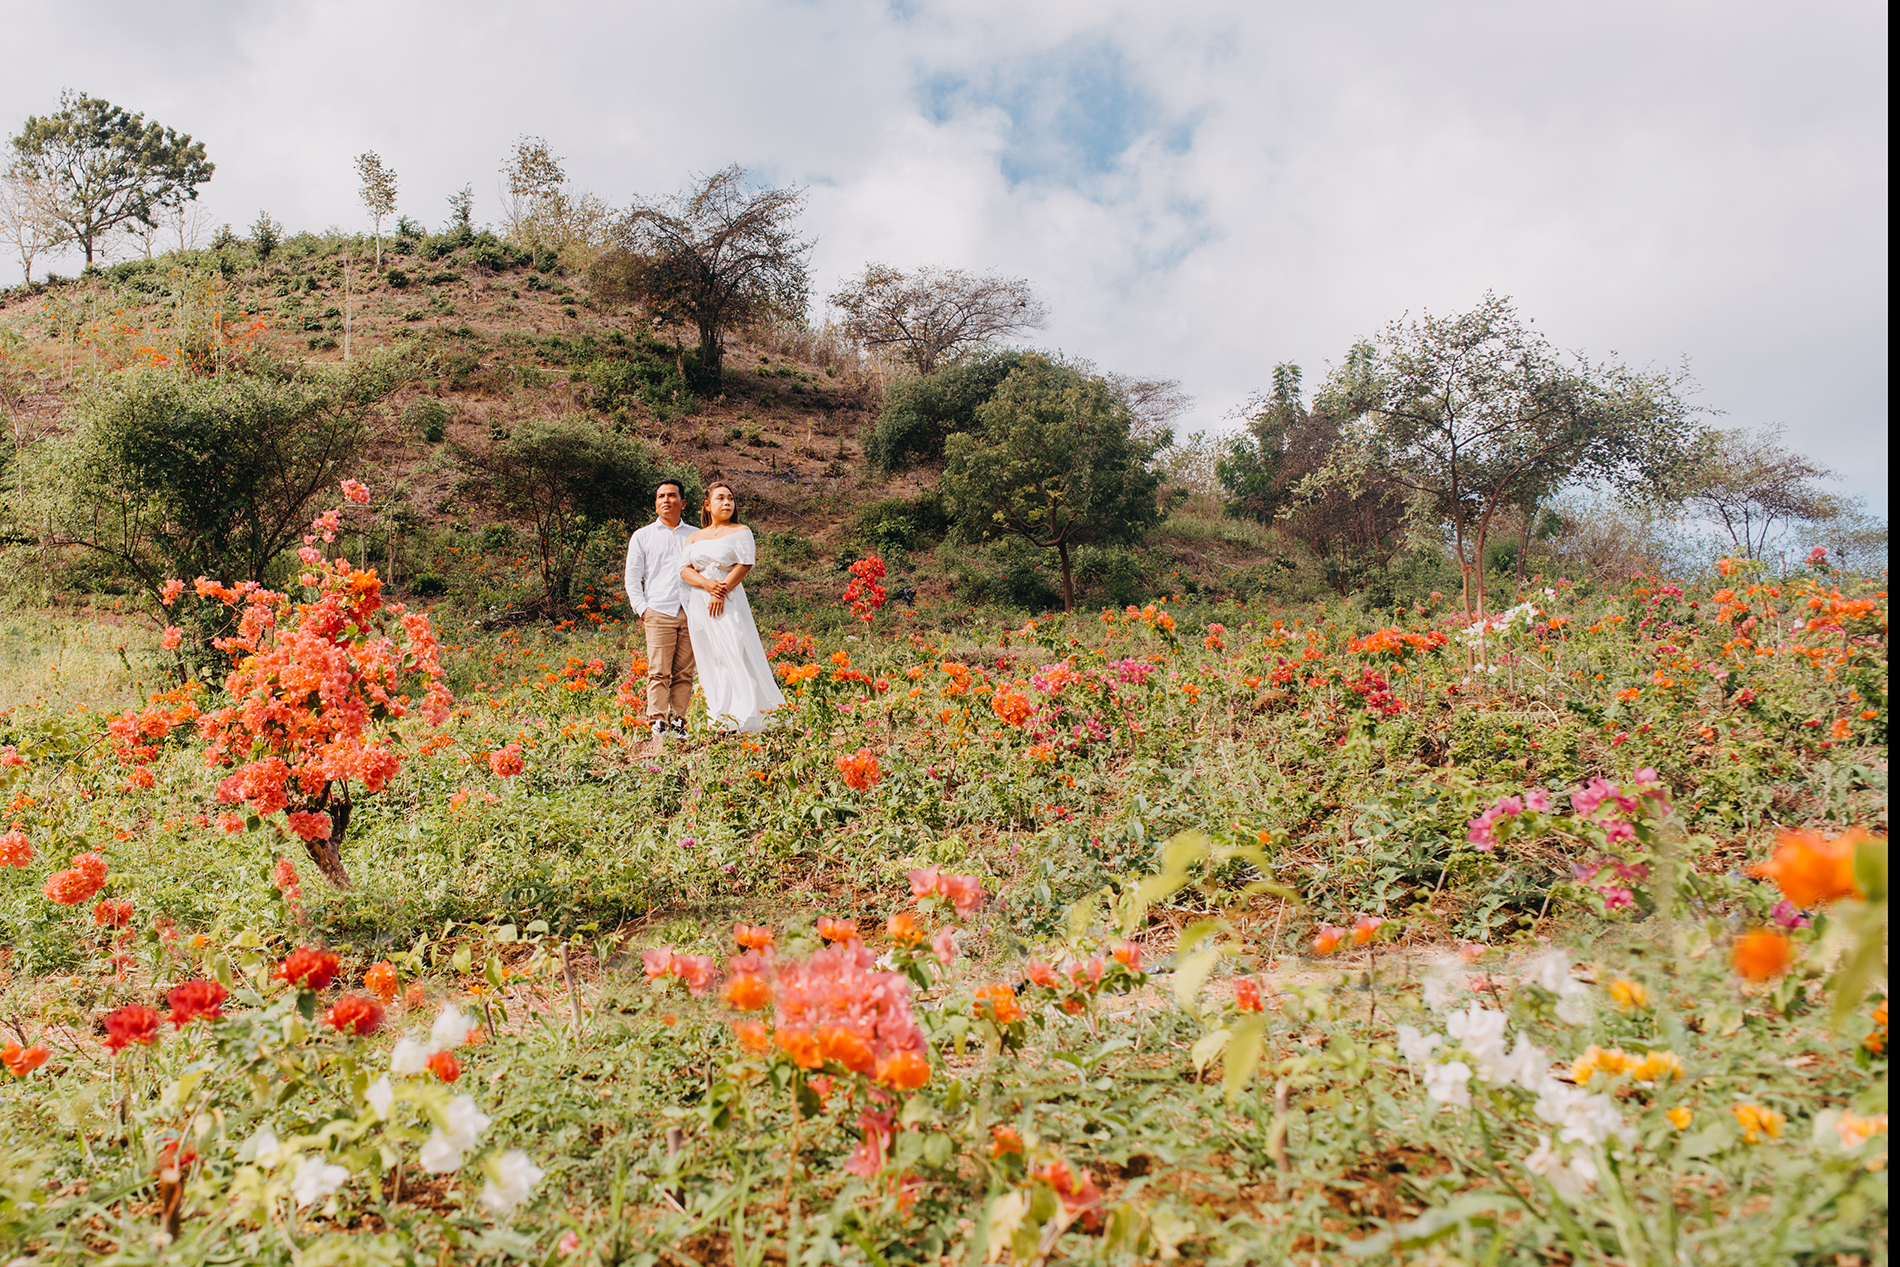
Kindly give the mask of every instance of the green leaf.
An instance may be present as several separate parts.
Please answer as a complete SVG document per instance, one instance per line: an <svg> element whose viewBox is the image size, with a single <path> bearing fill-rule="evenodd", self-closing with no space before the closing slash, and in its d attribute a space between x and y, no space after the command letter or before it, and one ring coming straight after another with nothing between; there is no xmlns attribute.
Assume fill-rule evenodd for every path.
<svg viewBox="0 0 1900 1267"><path fill-rule="evenodd" d="M1885 902L1888 896L1888 842L1886 838L1869 835L1861 839L1857 847L1854 862L1855 880L1869 902Z"/></svg>
<svg viewBox="0 0 1900 1267"><path fill-rule="evenodd" d="M1234 1101L1258 1064L1263 1051L1266 1019L1263 1015L1254 1015L1240 1021L1233 1027L1232 1036L1223 1055L1223 1080L1225 1097L1230 1103Z"/></svg>
<svg viewBox="0 0 1900 1267"><path fill-rule="evenodd" d="M1223 1052L1231 1038L1232 1032L1224 1027L1209 1032L1196 1041L1190 1049L1190 1057L1198 1071L1202 1070Z"/></svg>
<svg viewBox="0 0 1900 1267"><path fill-rule="evenodd" d="M1209 949L1192 954L1178 961L1173 980L1175 996L1179 1005L1193 1011L1196 1000L1213 968L1220 959L1219 949Z"/></svg>
<svg viewBox="0 0 1900 1267"><path fill-rule="evenodd" d="M1511 1203L1494 1194L1468 1193L1453 1200L1444 1206L1428 1210L1416 1220L1394 1225L1391 1229L1360 1240L1346 1240L1339 1246L1343 1252L1354 1258L1366 1258L1391 1252L1394 1248L1413 1249L1428 1245L1449 1235L1463 1224L1507 1208Z"/></svg>

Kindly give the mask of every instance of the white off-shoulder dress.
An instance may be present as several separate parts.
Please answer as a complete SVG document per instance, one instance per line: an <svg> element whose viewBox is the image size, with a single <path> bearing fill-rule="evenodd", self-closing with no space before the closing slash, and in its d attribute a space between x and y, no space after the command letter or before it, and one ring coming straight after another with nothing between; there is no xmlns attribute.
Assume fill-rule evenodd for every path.
<svg viewBox="0 0 1900 1267"><path fill-rule="evenodd" d="M713 729L755 734L772 722L768 715L785 703L764 652L743 583L727 593L722 614L715 618L708 613L710 595L696 587L689 588L686 614L697 671ZM689 542L683 548L683 562L709 581L721 581L736 566L756 563L756 542L749 527L723 535Z"/></svg>

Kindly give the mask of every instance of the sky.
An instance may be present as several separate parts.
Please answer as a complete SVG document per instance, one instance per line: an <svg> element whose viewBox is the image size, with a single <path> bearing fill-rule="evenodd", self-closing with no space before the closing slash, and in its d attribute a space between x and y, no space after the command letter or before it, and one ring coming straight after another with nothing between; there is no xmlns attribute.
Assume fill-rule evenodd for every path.
<svg viewBox="0 0 1900 1267"><path fill-rule="evenodd" d="M761 182L804 187L817 300L871 261L997 271L1032 280L1053 314L1034 342L1132 376L1178 379L1197 403L1180 428L1224 430L1282 360L1302 364L1309 384L1395 318L1469 309L1487 289L1508 296L1560 347L1663 370L1685 359L1722 426L1776 426L1883 516L1887 500L1887 16L1878 3L1465 2L1288 4L1205 0L1191 6L1023 0L628 0L544 3L179 0L162 10L103 0L5 0L0 12L14 55L0 81L0 127L56 109L63 88L96 94L204 141L218 172L199 198L210 220L247 227L263 209L294 230L366 226L352 158L372 149L399 175L399 212L434 227L448 218L447 195L471 183L478 220L498 221L497 172L518 135L545 136L575 187L620 205L736 162ZM19 280L17 261L2 261L0 284Z"/></svg>

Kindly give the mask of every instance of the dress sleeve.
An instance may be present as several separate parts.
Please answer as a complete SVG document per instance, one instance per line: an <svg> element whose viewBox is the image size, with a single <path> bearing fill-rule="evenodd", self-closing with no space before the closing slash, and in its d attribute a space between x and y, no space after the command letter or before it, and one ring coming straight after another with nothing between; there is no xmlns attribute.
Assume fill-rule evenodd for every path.
<svg viewBox="0 0 1900 1267"><path fill-rule="evenodd" d="M756 541L750 528L746 528L734 536L733 542L734 564L751 566L756 563Z"/></svg>

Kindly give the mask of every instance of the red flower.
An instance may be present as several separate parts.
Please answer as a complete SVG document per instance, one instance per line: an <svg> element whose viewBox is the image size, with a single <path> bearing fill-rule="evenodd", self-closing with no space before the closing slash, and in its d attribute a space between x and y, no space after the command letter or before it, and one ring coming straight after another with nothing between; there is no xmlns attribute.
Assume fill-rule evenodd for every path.
<svg viewBox="0 0 1900 1267"><path fill-rule="evenodd" d="M122 1007L104 1017L102 1023L107 1032L105 1046L116 1052L131 1044L150 1045L157 1040L159 1014L150 1007L135 1004Z"/></svg>
<svg viewBox="0 0 1900 1267"><path fill-rule="evenodd" d="M1328 926L1322 928L1313 941L1313 947L1316 953L1323 955L1332 954L1349 935L1347 930L1334 926Z"/></svg>
<svg viewBox="0 0 1900 1267"><path fill-rule="evenodd" d="M302 945L287 957L273 975L273 979L283 980L302 989L320 991L326 988L337 974L340 965L338 957L333 953Z"/></svg>
<svg viewBox="0 0 1900 1267"><path fill-rule="evenodd" d="M830 943L857 940L859 935L854 921L824 917L817 920L816 931L825 942Z"/></svg>
<svg viewBox="0 0 1900 1267"><path fill-rule="evenodd" d="M1262 998L1257 980L1252 977L1241 977L1234 980L1234 997L1237 1010L1247 1012L1262 1012Z"/></svg>
<svg viewBox="0 0 1900 1267"><path fill-rule="evenodd" d="M459 1079L461 1071L460 1066L454 1055L448 1051L439 1051L428 1057L427 1066L441 1081L452 1083Z"/></svg>
<svg viewBox="0 0 1900 1267"><path fill-rule="evenodd" d="M364 996L346 993L326 1013L325 1022L337 1032L361 1037L374 1033L381 1025L384 1014L383 1008L376 1002Z"/></svg>
<svg viewBox="0 0 1900 1267"><path fill-rule="evenodd" d="M490 756L488 763L492 772L498 777L511 778L521 774L524 768L520 745L516 743L510 743Z"/></svg>
<svg viewBox="0 0 1900 1267"><path fill-rule="evenodd" d="M862 793L868 791L881 780L881 770L877 759L866 746L853 754L837 756L835 763L846 785Z"/></svg>
<svg viewBox="0 0 1900 1267"><path fill-rule="evenodd" d="M774 931L768 926L751 926L741 923L734 926L734 936L739 945L749 950L763 951L771 948L774 942Z"/></svg>
<svg viewBox="0 0 1900 1267"><path fill-rule="evenodd" d="M168 991L167 1000L172 1010L170 1021L179 1029L195 1019L217 1020L222 1018L221 1007L229 992L216 980L196 979L179 984Z"/></svg>
<svg viewBox="0 0 1900 1267"><path fill-rule="evenodd" d="M94 907L93 918L95 925L103 927L121 927L130 922L134 911L133 903L129 901L116 902L111 900L102 900Z"/></svg>
<svg viewBox="0 0 1900 1267"><path fill-rule="evenodd" d="M36 854L25 832L15 830L0 835L0 865L20 867L26 866Z"/></svg>

